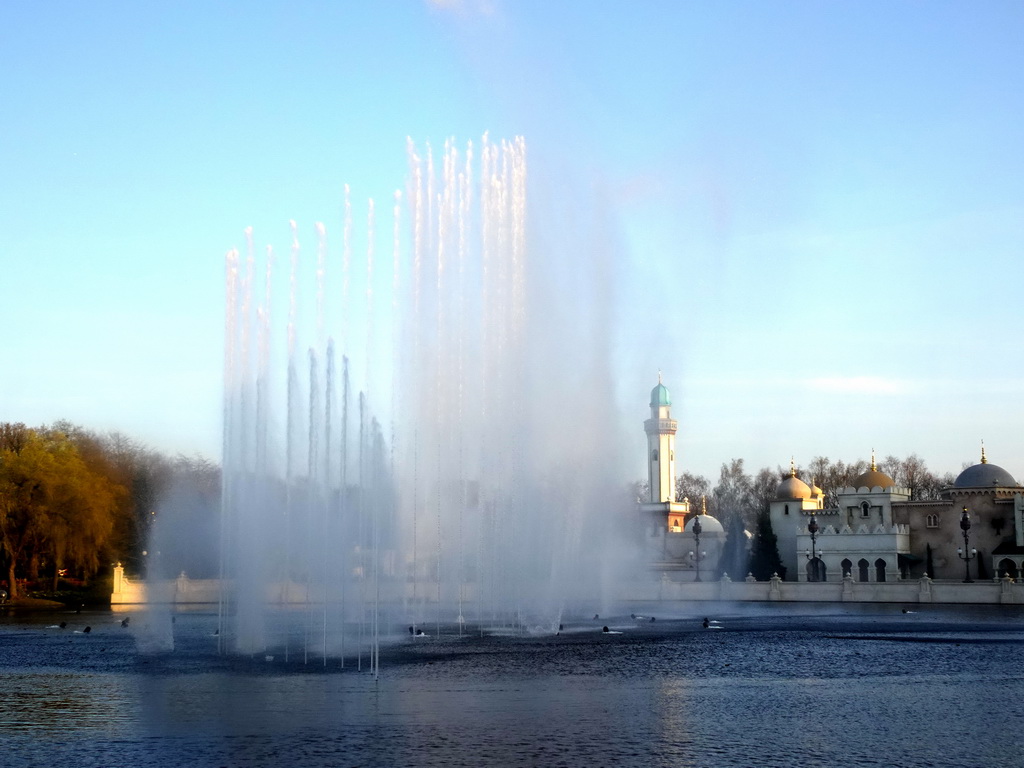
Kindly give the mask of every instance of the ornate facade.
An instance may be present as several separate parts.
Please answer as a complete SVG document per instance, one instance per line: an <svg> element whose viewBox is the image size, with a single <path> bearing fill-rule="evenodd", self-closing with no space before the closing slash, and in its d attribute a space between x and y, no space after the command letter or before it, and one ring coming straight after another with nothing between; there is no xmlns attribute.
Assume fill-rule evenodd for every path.
<svg viewBox="0 0 1024 768"><path fill-rule="evenodd" d="M824 509L822 492L798 479L794 473L781 483L770 508L772 526L778 540L779 553L787 570L787 579L803 581L838 581L848 575L852 580L877 582L918 577L926 574L937 579L987 579L1008 574L1016 578L1024 572L1024 490L1006 470L988 462L983 449L980 463L966 468L937 501L910 501L910 489L898 488L892 478L877 469L873 456L870 469L855 480L852 486L838 490L836 508Z"/></svg>
<svg viewBox="0 0 1024 768"><path fill-rule="evenodd" d="M840 581L846 577L859 582L882 582L930 575L934 579L978 580L1004 576L1024 577L1024 488L1004 469L988 462L983 448L980 462L964 470L936 501L911 501L911 490L898 487L893 479L879 470L872 455L870 469L855 479L852 485L838 490L836 507L826 508L823 490L798 478L794 467L780 484L768 511L788 581ZM690 500L675 501L675 437L678 425L671 415L671 397L660 377L650 396L650 417L643 423L647 435L648 491L640 506L649 558L658 570L675 572L675 580L717 577L718 565L726 540L722 524L702 508L699 514L690 516Z"/></svg>

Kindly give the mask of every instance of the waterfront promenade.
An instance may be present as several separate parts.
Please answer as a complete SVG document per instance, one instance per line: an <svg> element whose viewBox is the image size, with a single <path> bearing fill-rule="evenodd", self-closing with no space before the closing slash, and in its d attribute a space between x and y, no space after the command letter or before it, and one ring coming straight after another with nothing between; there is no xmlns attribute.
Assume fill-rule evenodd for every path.
<svg viewBox="0 0 1024 768"><path fill-rule="evenodd" d="M725 602L870 603L1000 605L1024 605L1024 582L1007 577L976 581L934 580L927 577L881 582L858 582L851 578L821 583L789 582L777 578L758 582L751 577L736 582L726 577L718 580L697 582L676 580L666 571L659 577L623 584L614 599L619 603ZM220 582L214 579L194 580L182 574L176 579L150 583L125 576L123 567L117 566L114 570L111 606L139 605L149 602L179 604L216 604L221 600ZM295 604L321 601L307 585L293 583L275 585L268 590L267 603ZM405 584L385 588L384 599L409 600ZM429 596L439 594L435 585L429 585L418 592L430 603Z"/></svg>

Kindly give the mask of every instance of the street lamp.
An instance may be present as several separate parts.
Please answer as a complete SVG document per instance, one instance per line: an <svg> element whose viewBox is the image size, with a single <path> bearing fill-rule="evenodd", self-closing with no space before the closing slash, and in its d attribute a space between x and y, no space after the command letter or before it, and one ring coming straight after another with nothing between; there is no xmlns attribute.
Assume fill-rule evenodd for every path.
<svg viewBox="0 0 1024 768"><path fill-rule="evenodd" d="M690 554L691 559L695 560L696 574L695 581L701 582L700 569L700 562L704 553L700 552L700 537L702 530L701 522L698 515L693 518L692 531L695 538L695 549Z"/></svg>
<svg viewBox="0 0 1024 768"><path fill-rule="evenodd" d="M808 580L818 582L821 576L820 562L818 556L819 554L816 548L816 538L819 528L815 515L812 512L807 528L811 538L811 542L812 546L810 551L805 551L805 555L809 561L813 577Z"/></svg>
<svg viewBox="0 0 1024 768"><path fill-rule="evenodd" d="M977 556L977 549L968 549L969 545L969 531L971 527L971 523L968 511L966 507L963 507L962 516L960 522L960 527L963 533L964 543L963 548L958 548L957 552L958 556L965 562L965 576L964 583L974 583L970 576L970 561Z"/></svg>

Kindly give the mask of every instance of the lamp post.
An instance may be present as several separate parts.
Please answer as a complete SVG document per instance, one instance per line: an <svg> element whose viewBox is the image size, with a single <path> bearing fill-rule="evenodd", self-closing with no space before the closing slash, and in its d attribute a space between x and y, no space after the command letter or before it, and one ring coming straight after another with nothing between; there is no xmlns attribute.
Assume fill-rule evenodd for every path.
<svg viewBox="0 0 1024 768"><path fill-rule="evenodd" d="M810 551L805 551L805 555L808 559L811 567L811 572L814 577L808 580L816 582L820 580L820 572L818 554L816 547L816 537L820 527L813 512L807 525L807 529L810 535L812 546Z"/></svg>
<svg viewBox="0 0 1024 768"><path fill-rule="evenodd" d="M968 511L966 507L963 507L962 516L960 522L960 527L963 533L964 545L962 549L958 547L957 554L965 563L965 576L964 583L974 583L970 576L970 562L977 554L977 549L969 549L969 531L971 527L971 523Z"/></svg>
<svg viewBox="0 0 1024 768"><path fill-rule="evenodd" d="M695 547L694 551L690 553L691 557L695 560L696 574L695 581L701 582L700 567L700 562L702 558L702 554L700 551L700 536L702 531L702 527L700 521L700 515L694 517L692 529L695 539Z"/></svg>

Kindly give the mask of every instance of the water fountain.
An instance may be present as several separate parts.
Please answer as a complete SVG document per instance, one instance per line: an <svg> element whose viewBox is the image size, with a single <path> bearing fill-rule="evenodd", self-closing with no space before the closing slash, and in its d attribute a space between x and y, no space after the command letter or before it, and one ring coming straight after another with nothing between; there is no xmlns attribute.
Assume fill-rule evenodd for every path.
<svg viewBox="0 0 1024 768"><path fill-rule="evenodd" d="M400 626L430 633L502 628L514 631L557 628L563 612L607 600L630 550L614 523L627 519L629 507L615 452L617 441L606 341L608 330L586 308L593 267L581 252L546 255L528 229L526 148L523 139L492 144L485 135L479 150L447 142L436 166L432 150L408 144L409 174L406 193L394 193L390 249L380 247L375 203L368 201L365 231L355 227L347 186L340 259L330 248L326 225L316 224L315 271L311 279L297 224L292 222L286 318L279 322L280 278L271 247L259 265L250 229L245 250L227 254L222 578L236 585L221 604L224 648L244 653L276 653L324 662L338 656L375 669L380 638ZM300 301L312 286L316 302ZM576 286L563 282L580 269Z"/></svg>

